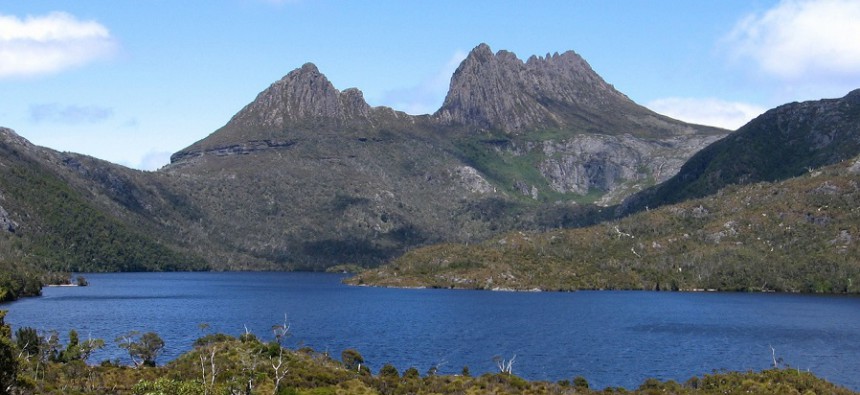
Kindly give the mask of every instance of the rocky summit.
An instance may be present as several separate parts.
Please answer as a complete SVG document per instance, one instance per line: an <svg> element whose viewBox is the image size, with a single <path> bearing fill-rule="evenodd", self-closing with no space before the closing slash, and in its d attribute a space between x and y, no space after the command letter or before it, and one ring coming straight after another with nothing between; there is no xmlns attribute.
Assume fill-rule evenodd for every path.
<svg viewBox="0 0 860 395"><path fill-rule="evenodd" d="M452 76L450 90L442 107L432 115L413 116L390 108L369 106L357 88L338 90L314 64L307 63L270 85L217 131L171 156L171 164L156 173L136 172L89 158L39 148L39 154L30 155L52 179L65 180L82 200L80 209L103 211L131 234L153 235L141 249L158 252L160 247L188 254L187 262L201 268L199 256L213 269L321 269L340 263L374 266L417 246L443 242L474 242L510 229L542 229L590 224L603 218L611 211L600 208L673 176L692 154L729 133L725 130L675 121L638 105L601 79L579 55L569 52L520 60L507 50L494 53L483 43L471 52ZM17 206L1 202L5 227L27 233L30 206ZM11 152L21 151L20 145L9 143Z"/></svg>
<svg viewBox="0 0 860 395"><path fill-rule="evenodd" d="M601 78L582 57L572 51L540 57L532 55L525 63L512 53L504 50L493 54L489 46L481 44L472 51L453 74L450 90L441 109L434 114L434 119L443 124L463 125L480 130L498 130L511 134L527 133L549 129L575 130L608 135L627 134L642 137L664 137L702 132L696 128L659 115L635 103Z"/></svg>

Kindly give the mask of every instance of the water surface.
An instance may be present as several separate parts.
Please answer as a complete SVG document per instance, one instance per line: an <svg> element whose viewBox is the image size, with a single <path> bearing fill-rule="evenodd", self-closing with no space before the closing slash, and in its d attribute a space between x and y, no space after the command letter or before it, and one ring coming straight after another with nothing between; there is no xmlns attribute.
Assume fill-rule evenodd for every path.
<svg viewBox="0 0 860 395"><path fill-rule="evenodd" d="M190 349L193 341L201 335L198 324L207 323L211 330L239 336L247 328L266 341L272 338L271 327L287 318L291 325L290 347L309 346L337 357L344 348L357 348L375 371L385 363L392 363L401 371L413 365L423 372L436 365L441 373L458 373L467 365L474 375L495 370L494 356L515 357L514 373L525 378L556 381L582 375L596 388L611 386L636 387L649 377L682 381L717 370L760 370L772 366L772 347L783 362L858 391L860 384L860 297L772 294L624 292L518 293L448 290L384 289L340 285L341 275L305 273L128 273L87 275L90 287L45 288L43 296L0 306L10 311L6 321L13 325L60 331L65 342L68 329L76 329L82 337L103 338L111 347L94 356L91 362L112 358L128 359L112 342L117 336L132 330L157 332L166 341L166 353L159 362L165 362Z"/></svg>

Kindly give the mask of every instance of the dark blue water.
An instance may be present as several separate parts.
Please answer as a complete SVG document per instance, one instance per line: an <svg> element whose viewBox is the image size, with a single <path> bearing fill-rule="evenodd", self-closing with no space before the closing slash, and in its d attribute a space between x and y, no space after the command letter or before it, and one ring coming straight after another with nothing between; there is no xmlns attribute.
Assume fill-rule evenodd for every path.
<svg viewBox="0 0 860 395"><path fill-rule="evenodd" d="M385 363L393 363L401 371L413 365L423 372L438 364L440 373L458 373L466 364L474 374L495 371L494 356L514 357L513 373L527 378L554 381L582 375L596 388L611 386L636 387L649 377L681 381L717 370L760 370L772 366L771 345L787 364L860 391L860 297L765 294L618 292L532 293L438 290L385 289L343 286L339 275L300 273L137 273L86 275L92 286L79 288L46 288L43 296L0 306L10 311L7 319L14 327L29 326L44 330L59 330L64 338L69 329L76 329L82 337L102 338L113 347L92 358L91 362L124 356L112 340L131 330L158 332L168 347L160 362L165 362L188 350L201 333L197 325L208 322L212 331L240 335L246 327L265 340L271 339L271 326L282 322L286 313L291 326L290 347L309 346L337 357L344 348L356 348L375 371Z"/></svg>

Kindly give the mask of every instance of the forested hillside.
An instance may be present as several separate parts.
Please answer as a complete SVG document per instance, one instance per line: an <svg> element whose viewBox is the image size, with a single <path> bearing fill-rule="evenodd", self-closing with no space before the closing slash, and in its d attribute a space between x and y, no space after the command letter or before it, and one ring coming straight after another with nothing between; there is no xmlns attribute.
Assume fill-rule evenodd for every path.
<svg viewBox="0 0 860 395"><path fill-rule="evenodd" d="M532 290L622 289L756 291L860 293L860 242L860 158L814 171L782 182L730 186L711 196L649 210L624 218L584 228L538 232L512 232L476 245L444 244L417 249L378 269L366 271L348 281L353 284L455 288Z"/></svg>

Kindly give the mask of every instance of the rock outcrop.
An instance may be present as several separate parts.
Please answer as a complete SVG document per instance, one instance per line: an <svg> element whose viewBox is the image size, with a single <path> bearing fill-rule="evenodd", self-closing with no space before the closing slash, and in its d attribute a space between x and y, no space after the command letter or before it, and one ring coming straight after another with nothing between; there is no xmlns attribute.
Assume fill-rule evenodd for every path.
<svg viewBox="0 0 860 395"><path fill-rule="evenodd" d="M4 231L13 233L17 230L18 224L10 218L9 213L0 205L0 231Z"/></svg>

